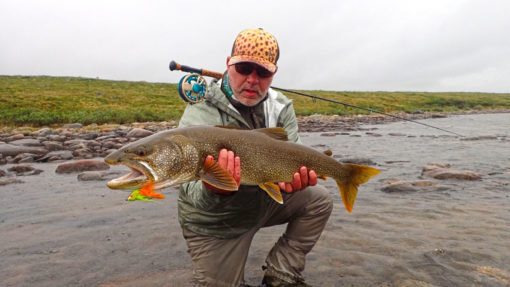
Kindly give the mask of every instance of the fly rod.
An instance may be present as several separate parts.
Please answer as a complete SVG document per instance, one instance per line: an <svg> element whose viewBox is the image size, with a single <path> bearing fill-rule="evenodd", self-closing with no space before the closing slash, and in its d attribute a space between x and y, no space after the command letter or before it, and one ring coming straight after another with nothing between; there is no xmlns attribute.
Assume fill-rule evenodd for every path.
<svg viewBox="0 0 510 287"><path fill-rule="evenodd" d="M169 67L171 71L178 70L185 72L192 73L194 74L183 77L179 83L179 93L185 101L194 103L202 100L205 94L206 86L205 81L201 81L195 77L197 76L191 77L195 74L212 77L218 79L223 77L222 73L215 72L204 69L200 69L178 64L173 59L170 63ZM465 137L462 135L445 129L395 115L384 112L347 103L322 97L272 86L271 87L272 89L303 96L311 98L315 100L320 100L333 103L340 104L345 106L383 115L401 120L410 122L439 130L462 137Z"/></svg>

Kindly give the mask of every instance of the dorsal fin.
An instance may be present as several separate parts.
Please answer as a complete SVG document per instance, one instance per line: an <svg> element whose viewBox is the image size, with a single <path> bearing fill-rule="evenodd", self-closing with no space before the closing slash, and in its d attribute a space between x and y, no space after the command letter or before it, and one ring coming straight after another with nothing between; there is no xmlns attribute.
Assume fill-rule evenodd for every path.
<svg viewBox="0 0 510 287"><path fill-rule="evenodd" d="M283 128L279 127L276 127L272 128L265 128L255 129L254 131L263 133L272 138L277 140L288 141L287 133L286 132Z"/></svg>

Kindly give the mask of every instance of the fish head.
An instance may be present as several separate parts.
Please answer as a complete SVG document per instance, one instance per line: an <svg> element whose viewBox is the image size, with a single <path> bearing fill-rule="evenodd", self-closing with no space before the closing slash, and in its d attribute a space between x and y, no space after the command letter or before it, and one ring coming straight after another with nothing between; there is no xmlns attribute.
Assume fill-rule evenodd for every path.
<svg viewBox="0 0 510 287"><path fill-rule="evenodd" d="M123 176L112 180L107 183L107 186L112 189L126 189L141 188L150 182L154 183L153 189L156 190L186 182L191 180L196 173L194 169L189 167L191 162L195 159L198 165L198 157L194 148L184 136L164 133L158 133L129 144L108 155L104 160L107 164L114 165L124 165L130 168L130 172Z"/></svg>

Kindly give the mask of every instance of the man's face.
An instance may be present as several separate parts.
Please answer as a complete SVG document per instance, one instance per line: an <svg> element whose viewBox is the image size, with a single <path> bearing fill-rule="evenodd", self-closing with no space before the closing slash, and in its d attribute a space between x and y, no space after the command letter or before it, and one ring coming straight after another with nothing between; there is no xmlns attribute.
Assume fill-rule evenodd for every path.
<svg viewBox="0 0 510 287"><path fill-rule="evenodd" d="M273 77L276 72L272 74L266 70L267 73L263 73L261 66L251 63L245 63L247 62L233 65L227 66L227 70L229 77L229 84L236 98L245 106L255 106L265 97L272 82ZM246 71L249 71L251 65L252 69L250 73L246 75ZM235 65L244 65L236 69ZM266 74L271 74L267 77L260 77ZM256 72L258 68L260 72ZM227 64L229 60L227 57Z"/></svg>

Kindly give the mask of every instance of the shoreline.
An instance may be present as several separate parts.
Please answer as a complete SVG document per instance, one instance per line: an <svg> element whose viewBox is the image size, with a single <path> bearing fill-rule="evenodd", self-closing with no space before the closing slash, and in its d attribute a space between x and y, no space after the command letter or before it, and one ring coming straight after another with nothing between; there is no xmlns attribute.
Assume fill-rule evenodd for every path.
<svg viewBox="0 0 510 287"><path fill-rule="evenodd" d="M453 112L428 112L406 113L397 113L392 115L405 119L400 119L380 114L375 113L367 115L362 114L352 115L330 115L316 114L308 116L297 116L300 132L325 131L340 130L338 131L351 130L351 126L381 124L407 120L417 120L435 118L442 118L459 115L485 114L506 113L510 113L510 109L488 109L484 110L469 110ZM11 136L17 133L23 133L26 137L42 129L49 129L53 131L63 131L70 130L81 133L86 133L91 131L100 132L109 132L116 129L123 130L135 128L140 128L155 132L167 129L175 128L179 125L177 120L171 120L159 122L137 122L122 124L94 124L84 125L80 123L58 124L47 126L4 126L0 125L0 143L2 143L2 137ZM316 130L318 124L322 129Z"/></svg>

